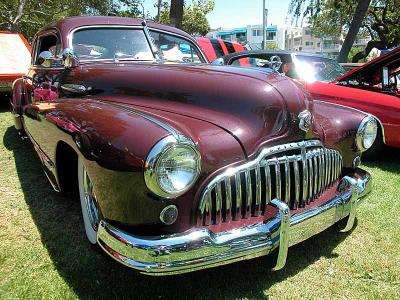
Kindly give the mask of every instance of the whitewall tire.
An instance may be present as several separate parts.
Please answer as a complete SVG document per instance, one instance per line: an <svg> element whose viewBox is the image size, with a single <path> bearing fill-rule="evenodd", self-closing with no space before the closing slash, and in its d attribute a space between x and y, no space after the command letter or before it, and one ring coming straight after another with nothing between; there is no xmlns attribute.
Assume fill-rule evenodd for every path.
<svg viewBox="0 0 400 300"><path fill-rule="evenodd" d="M93 188L93 186L88 173L85 167L81 158L78 158L78 174L79 192L82 211L85 229L87 237L90 243L95 244L97 243L97 232L100 219L100 215L99 208Z"/></svg>

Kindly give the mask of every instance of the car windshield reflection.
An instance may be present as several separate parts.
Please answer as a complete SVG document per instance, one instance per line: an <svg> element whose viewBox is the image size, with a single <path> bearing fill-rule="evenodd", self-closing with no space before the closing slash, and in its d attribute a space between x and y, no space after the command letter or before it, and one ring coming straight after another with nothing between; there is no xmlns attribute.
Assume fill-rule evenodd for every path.
<svg viewBox="0 0 400 300"><path fill-rule="evenodd" d="M315 81L315 80L327 82L331 81L346 73L345 69L338 63L332 59L318 56L296 55L296 65L297 75L302 79L308 81Z"/></svg>

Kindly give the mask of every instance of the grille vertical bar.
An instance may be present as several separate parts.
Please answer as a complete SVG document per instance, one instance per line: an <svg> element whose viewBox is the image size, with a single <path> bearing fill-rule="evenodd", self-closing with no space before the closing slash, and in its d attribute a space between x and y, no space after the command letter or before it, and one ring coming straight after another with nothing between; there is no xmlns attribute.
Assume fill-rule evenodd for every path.
<svg viewBox="0 0 400 300"><path fill-rule="evenodd" d="M340 153L336 150L323 148L319 141L305 141L298 143L293 143L264 149L255 160L230 169L212 179L210 183L206 186L201 196L198 210L199 224L204 226L235 221L245 218L257 217L266 213L268 204L275 198L280 199L287 203L292 210L308 205L318 197L338 179L341 174L343 163Z"/></svg>

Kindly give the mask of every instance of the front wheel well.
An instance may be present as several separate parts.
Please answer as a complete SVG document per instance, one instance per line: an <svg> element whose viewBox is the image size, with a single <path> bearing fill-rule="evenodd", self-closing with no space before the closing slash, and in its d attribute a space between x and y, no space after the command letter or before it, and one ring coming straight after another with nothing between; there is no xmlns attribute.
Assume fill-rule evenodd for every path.
<svg viewBox="0 0 400 300"><path fill-rule="evenodd" d="M60 141L57 145L56 152L56 166L58 182L60 189L63 194L70 195L78 195L79 191L78 182L78 155L73 148L64 142Z"/></svg>

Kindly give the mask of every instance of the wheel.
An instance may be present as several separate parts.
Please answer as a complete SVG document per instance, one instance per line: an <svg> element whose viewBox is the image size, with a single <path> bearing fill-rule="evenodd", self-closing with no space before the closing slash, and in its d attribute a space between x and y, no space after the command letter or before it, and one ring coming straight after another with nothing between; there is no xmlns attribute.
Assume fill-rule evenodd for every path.
<svg viewBox="0 0 400 300"><path fill-rule="evenodd" d="M85 167L81 158L78 158L78 171L79 191L81 206L83 217L86 234L88 239L90 243L95 244L97 243L97 235L98 227L100 220L100 214L98 202L97 202L92 183L88 173Z"/></svg>
<svg viewBox="0 0 400 300"><path fill-rule="evenodd" d="M371 147L367 151L362 154L362 158L368 161L373 160L379 159L379 155L382 151L384 148L383 137L381 128L378 125L378 130L377 135L375 141Z"/></svg>

